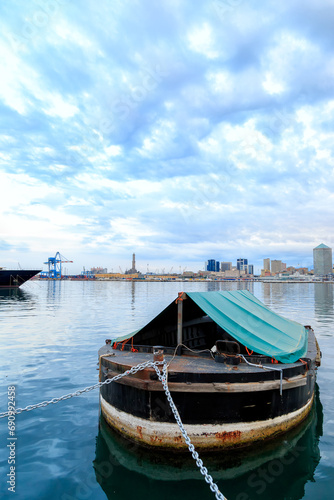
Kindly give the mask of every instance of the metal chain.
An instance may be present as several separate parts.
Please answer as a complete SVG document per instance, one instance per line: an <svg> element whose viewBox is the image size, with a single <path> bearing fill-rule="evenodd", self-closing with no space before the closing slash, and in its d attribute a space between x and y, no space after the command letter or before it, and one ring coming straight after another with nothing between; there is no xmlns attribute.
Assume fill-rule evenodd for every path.
<svg viewBox="0 0 334 500"><path fill-rule="evenodd" d="M100 382L93 385L77 391L48 401L44 401L33 405L29 405L24 408L18 408L14 411L9 411L0 413L0 419L6 417L10 415L19 414L25 411L29 411L33 410L37 408L45 407L51 404L54 404L91 391L95 389L99 388L104 385L109 384L114 381L118 380L125 376L136 373L141 370L152 367L153 368L157 365L162 365L165 361L147 361L147 362L139 364L126 371L125 372L115 376L113 378L105 380L104 382Z"/></svg>
<svg viewBox="0 0 334 500"><path fill-rule="evenodd" d="M165 392L168 402L173 413L176 421L180 429L184 439L187 445L189 450L206 482L210 485L210 490L214 493L217 500L227 500L225 496L219 491L218 486L214 482L212 476L208 472L207 468L205 467L189 437L186 430L183 425L178 411L172 398L168 387L167 378L167 365L168 364L164 363L162 373L160 371L158 367L154 366L156 372L158 377L161 382Z"/></svg>
<svg viewBox="0 0 334 500"><path fill-rule="evenodd" d="M214 493L217 500L227 500L225 496L220 492L216 484L201 460L184 427L177 409L170 393L167 382L167 370L168 366L166 361L147 361L147 362L139 364L124 372L111 378L80 390L48 401L44 401L33 405L29 405L24 408L17 408L14 413L13 411L0 413L0 418L4 418L10 415L22 413L24 411L30 411L41 407L45 407L51 404L54 404L91 391L102 386L118 380L126 376L137 372L146 368L154 368L165 392L168 402L190 452L206 482L210 485L210 490ZM157 366L163 365L162 374Z"/></svg>

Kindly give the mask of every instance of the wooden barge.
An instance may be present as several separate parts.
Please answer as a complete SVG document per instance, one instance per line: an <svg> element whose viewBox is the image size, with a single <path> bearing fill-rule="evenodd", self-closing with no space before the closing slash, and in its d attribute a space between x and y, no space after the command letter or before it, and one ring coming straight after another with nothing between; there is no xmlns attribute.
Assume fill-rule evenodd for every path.
<svg viewBox="0 0 334 500"><path fill-rule="evenodd" d="M100 380L104 381L124 372L140 363L155 359L164 359L168 364L168 386L183 423L192 442L197 449L212 450L229 447L241 447L282 434L306 418L312 407L317 367L320 363L320 352L313 330L275 314L250 293L246 291L230 292L198 292L180 293L179 297L143 328L126 338L109 340L99 351L100 369ZM162 385L153 367L145 369L102 386L100 390L101 412L108 424L126 437L144 446L173 450L185 450L187 446L167 401Z"/></svg>

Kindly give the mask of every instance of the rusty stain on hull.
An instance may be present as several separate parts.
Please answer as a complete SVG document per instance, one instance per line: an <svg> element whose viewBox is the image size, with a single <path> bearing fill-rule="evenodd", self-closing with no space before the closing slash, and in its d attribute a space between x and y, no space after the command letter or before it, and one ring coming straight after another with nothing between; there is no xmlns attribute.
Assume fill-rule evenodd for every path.
<svg viewBox="0 0 334 500"><path fill-rule="evenodd" d="M137 432L140 440L144 439L143 438L142 432L142 428L141 426L137 426Z"/></svg>
<svg viewBox="0 0 334 500"><path fill-rule="evenodd" d="M218 432L214 435L216 439L228 442L234 442L240 440L241 436L241 431L234 431L230 432Z"/></svg>
<svg viewBox="0 0 334 500"><path fill-rule="evenodd" d="M285 415L262 421L225 424L215 424L185 425L189 437L196 448L204 450L211 450L227 448L248 446L255 442L275 437L298 425L307 416L311 409L313 401L313 397L300 409ZM126 437L145 446L151 446L163 449L186 450L187 446L176 423L155 422L139 418L119 410L111 405L101 396L101 411L108 424Z"/></svg>

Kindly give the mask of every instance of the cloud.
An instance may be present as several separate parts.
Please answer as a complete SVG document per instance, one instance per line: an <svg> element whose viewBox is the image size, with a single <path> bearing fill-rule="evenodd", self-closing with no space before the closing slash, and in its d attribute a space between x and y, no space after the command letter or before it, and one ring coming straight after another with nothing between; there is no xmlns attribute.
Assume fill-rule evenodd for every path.
<svg viewBox="0 0 334 500"><path fill-rule="evenodd" d="M333 30L334 7L331 1L299 0L289 4L270 1L260 6L255 2L213 0L194 6L190 0L116 2L84 0L80 6L59 0L29 3L17 0L1 6L0 58L4 68L0 89L0 182L5 195L1 203L2 260L23 246L32 260L39 258L43 249L60 250L87 267L95 265L95 259L118 259L139 249L144 261L151 259L185 265L188 260L199 265L209 257L234 261L240 254L259 263L264 255L279 259L282 252L295 262L303 259L312 265L312 248L322 240L331 246L333 187L333 133L334 113Z"/></svg>

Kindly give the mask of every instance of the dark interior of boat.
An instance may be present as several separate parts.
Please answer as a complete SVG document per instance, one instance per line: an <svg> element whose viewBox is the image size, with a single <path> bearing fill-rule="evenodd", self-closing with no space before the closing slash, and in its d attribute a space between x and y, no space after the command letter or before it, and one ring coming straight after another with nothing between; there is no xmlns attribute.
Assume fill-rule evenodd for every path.
<svg viewBox="0 0 334 500"><path fill-rule="evenodd" d="M193 301L188 300L183 302L182 343L185 347L196 351L209 350L215 345L218 352L229 354L249 354L245 346L238 342L208 316L204 314L202 309L196 305ZM178 308L176 303L170 305L137 333L134 335L132 344L135 346L161 346L174 349L178 346L177 337Z"/></svg>

